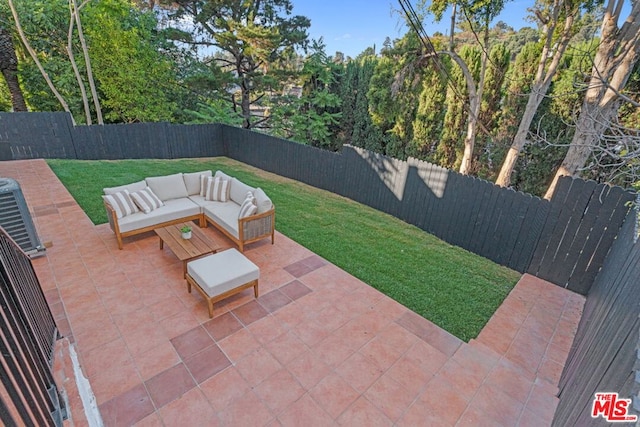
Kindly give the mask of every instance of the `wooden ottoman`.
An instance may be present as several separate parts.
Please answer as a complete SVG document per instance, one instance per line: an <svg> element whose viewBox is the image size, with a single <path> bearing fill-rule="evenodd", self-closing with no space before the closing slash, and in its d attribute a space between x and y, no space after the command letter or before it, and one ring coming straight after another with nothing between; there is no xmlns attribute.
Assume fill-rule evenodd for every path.
<svg viewBox="0 0 640 427"><path fill-rule="evenodd" d="M237 250L233 248L188 262L186 278L188 291L190 294L192 285L197 289L208 302L209 318L213 317L213 304L221 300L238 293L253 286L255 298L258 298L258 290L259 268Z"/></svg>

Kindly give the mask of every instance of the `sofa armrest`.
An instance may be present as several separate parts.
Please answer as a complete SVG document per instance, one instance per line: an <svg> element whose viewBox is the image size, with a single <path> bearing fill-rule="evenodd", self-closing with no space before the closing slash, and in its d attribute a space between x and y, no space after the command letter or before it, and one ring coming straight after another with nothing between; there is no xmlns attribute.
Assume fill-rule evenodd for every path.
<svg viewBox="0 0 640 427"><path fill-rule="evenodd" d="M238 222L239 227L238 232L239 239L244 242L256 240L271 235L273 238L273 234L275 226L275 209L274 207L268 211L239 219Z"/></svg>
<svg viewBox="0 0 640 427"><path fill-rule="evenodd" d="M118 242L119 249L122 249L122 239L121 235L118 221L117 216L114 209L105 201L103 201L106 211L110 227L115 234Z"/></svg>

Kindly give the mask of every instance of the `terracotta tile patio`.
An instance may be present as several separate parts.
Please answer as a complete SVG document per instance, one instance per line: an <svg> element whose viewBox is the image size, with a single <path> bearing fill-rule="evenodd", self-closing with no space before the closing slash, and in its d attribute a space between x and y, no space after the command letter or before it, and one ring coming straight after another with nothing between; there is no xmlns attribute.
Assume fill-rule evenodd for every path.
<svg viewBox="0 0 640 427"><path fill-rule="evenodd" d="M215 306L215 317L209 320L206 304L198 293L187 294L181 264L167 248L161 251L154 233L126 239L124 249L118 251L114 235L106 225L94 226L43 160L0 162L0 175L20 182L42 241L53 243L44 256L32 260L64 340L56 348L56 378L68 395L72 415L65 425L87 425L69 360L69 345L75 346L84 374L88 379L106 426L174 426L193 425L254 426L399 425L477 426L550 425L557 403L557 384L581 314L585 298L525 274L476 340L465 343L279 233L273 246L266 241L250 245L244 254L261 268L260 299L254 300L252 288ZM209 227L205 232L226 248L232 243Z"/></svg>

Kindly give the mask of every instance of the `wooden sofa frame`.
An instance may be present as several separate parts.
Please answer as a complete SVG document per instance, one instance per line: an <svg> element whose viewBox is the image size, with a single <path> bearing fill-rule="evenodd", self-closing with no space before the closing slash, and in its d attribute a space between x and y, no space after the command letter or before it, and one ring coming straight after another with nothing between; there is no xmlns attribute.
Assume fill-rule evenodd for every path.
<svg viewBox="0 0 640 427"><path fill-rule="evenodd" d="M171 225L188 221L198 221L198 225L202 228L206 228L208 223L210 223L224 234L238 246L240 252L244 252L244 246L267 237L271 236L271 243L274 244L275 219L275 206L266 212L239 219L239 238L236 238L221 226L203 213L198 214L160 223L137 229L125 232L121 232L119 226L117 216L114 210L108 203L104 202L110 227L115 232L119 250L123 249L123 238L143 233Z"/></svg>

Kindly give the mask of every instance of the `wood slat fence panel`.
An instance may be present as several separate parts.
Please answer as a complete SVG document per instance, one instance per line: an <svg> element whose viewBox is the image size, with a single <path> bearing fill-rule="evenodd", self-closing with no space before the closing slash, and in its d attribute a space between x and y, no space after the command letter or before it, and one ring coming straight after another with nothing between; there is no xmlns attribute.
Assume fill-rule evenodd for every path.
<svg viewBox="0 0 640 427"><path fill-rule="evenodd" d="M623 398L630 398L636 394L640 386L635 379L635 371L639 362L637 352L640 329L640 294L637 288L640 275L640 243L633 243L634 223L635 219L632 213L627 218L588 296L577 332L560 381L560 399L554 420L554 425L578 425L591 426L602 425L603 420L590 418L590 411L595 392L617 391Z"/></svg>

